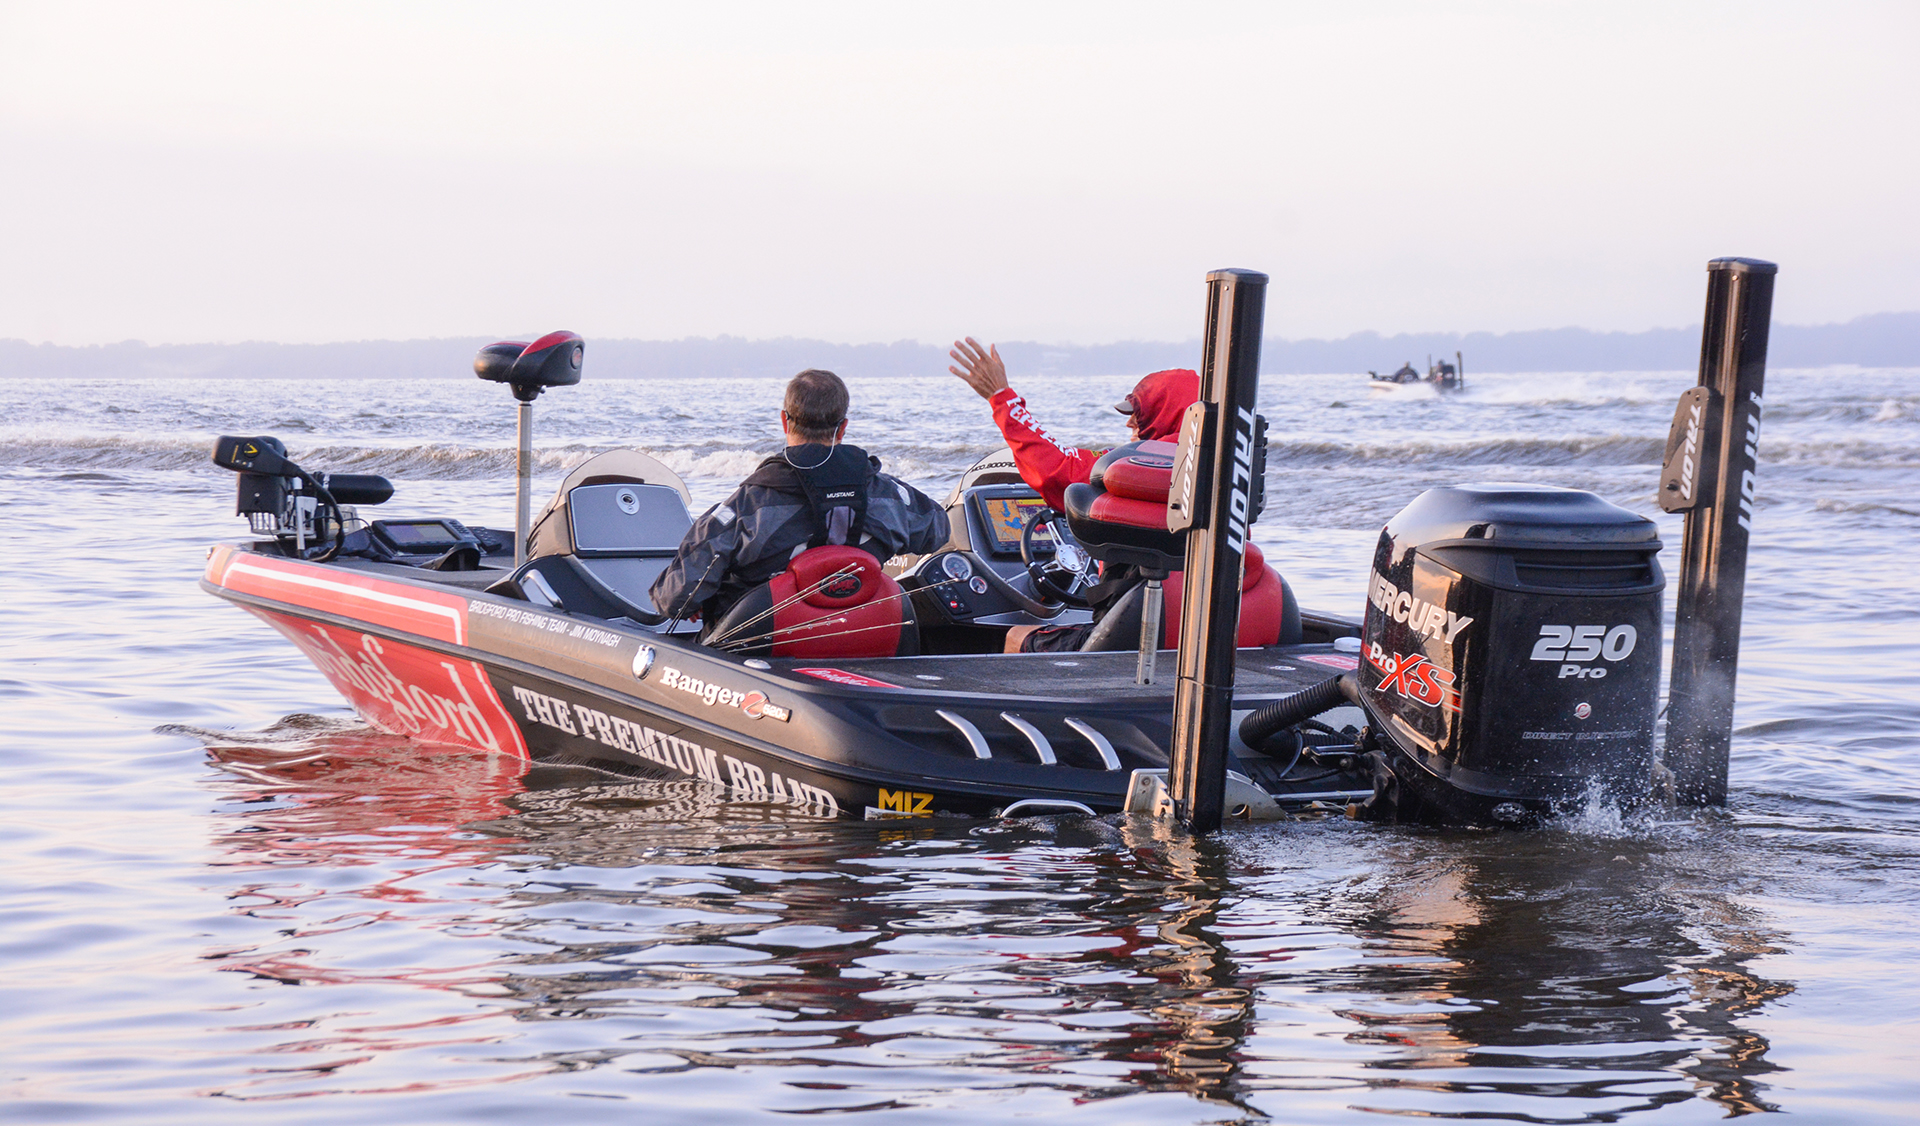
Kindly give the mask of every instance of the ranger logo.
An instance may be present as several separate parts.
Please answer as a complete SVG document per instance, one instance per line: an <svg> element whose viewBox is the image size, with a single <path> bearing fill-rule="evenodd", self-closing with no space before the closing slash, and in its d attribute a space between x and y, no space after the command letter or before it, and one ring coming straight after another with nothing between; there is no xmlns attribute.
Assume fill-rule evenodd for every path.
<svg viewBox="0 0 1920 1126"><path fill-rule="evenodd" d="M688 676L671 666L663 667L660 684L664 687L688 693L700 699L708 706L719 704L730 707L740 706L746 697L744 693Z"/></svg>

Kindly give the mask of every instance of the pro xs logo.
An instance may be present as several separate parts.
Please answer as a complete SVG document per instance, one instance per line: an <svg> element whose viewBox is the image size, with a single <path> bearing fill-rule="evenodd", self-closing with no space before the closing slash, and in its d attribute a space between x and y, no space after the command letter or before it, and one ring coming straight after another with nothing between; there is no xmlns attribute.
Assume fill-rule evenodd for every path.
<svg viewBox="0 0 1920 1126"><path fill-rule="evenodd" d="M1557 679L1602 679L1609 673L1607 667L1590 664L1597 659L1616 664L1631 655L1637 643L1637 631L1633 625L1542 625L1530 660L1559 663Z"/></svg>
<svg viewBox="0 0 1920 1126"><path fill-rule="evenodd" d="M1377 642L1369 646L1366 655L1368 662L1380 674L1381 680L1374 690L1383 696L1400 695L1429 707L1456 713L1461 711L1461 693L1455 686L1455 672L1434 666L1424 654L1398 654L1386 652Z"/></svg>

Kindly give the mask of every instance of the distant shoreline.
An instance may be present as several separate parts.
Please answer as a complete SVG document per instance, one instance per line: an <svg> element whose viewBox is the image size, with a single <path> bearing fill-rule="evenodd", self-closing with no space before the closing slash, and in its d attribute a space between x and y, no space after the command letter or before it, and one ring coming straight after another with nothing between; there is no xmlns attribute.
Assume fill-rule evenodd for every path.
<svg viewBox="0 0 1920 1126"><path fill-rule="evenodd" d="M0 371L8 377L336 378L358 376L400 379L470 377L472 356L488 339L478 337L306 344L269 343L150 345L139 342L73 347L0 339ZM1335 340L1267 340L1261 366L1268 375L1385 371L1409 361L1423 370L1427 359L1464 354L1466 373L1693 370L1698 364L1699 327L1606 333L1574 328L1503 333L1355 334ZM888 344L849 344L793 338L754 340L725 337L664 341L588 338L588 367L597 378L774 377L817 365L851 377L890 377L945 374L945 348L907 340ZM1920 367L1920 312L1870 314L1842 324L1813 326L1774 325L1769 346L1770 367ZM1200 342L1194 341L1074 345L1009 342L999 346L1015 375L1103 375L1199 365Z"/></svg>

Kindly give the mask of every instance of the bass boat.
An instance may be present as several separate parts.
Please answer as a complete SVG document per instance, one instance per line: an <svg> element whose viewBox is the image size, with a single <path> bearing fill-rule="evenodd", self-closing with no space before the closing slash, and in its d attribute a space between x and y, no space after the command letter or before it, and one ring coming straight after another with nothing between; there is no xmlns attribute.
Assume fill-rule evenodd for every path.
<svg viewBox="0 0 1920 1126"><path fill-rule="evenodd" d="M1423 376L1408 362L1394 372L1384 375L1369 369L1370 389L1379 392L1409 391L1415 389L1429 389L1434 392L1443 393L1457 392L1464 388L1464 362L1460 352L1455 352L1455 362L1450 363L1443 358L1436 362L1429 355L1427 374Z"/></svg>
<svg viewBox="0 0 1920 1126"><path fill-rule="evenodd" d="M1234 382L1234 356L1258 356L1258 316L1251 338L1209 346L1202 393L1179 443L1135 442L1109 452L1054 513L1000 452L974 465L946 498L951 540L930 555L881 561L851 547L814 547L707 628L659 613L647 592L691 525L688 488L670 468L640 450L606 452L575 468L535 518L528 497L532 401L544 390L578 382L585 344L570 332L483 349L475 370L512 387L521 407L519 519L512 534L468 523L466 513L370 518L394 490L381 478L307 471L273 437L221 437L213 460L238 474L238 508L256 535L211 548L202 587L263 619L302 650L369 724L393 733L537 762L586 765L628 776L699 779L744 801L851 818L1184 810L1182 739L1214 770L1219 817L1262 819L1308 808L1443 822L1520 823L1606 796L1631 804L1651 794L1664 583L1654 522L1583 491L1522 485L1436 487L1415 498L1382 530L1358 616L1304 609L1245 533L1261 510L1265 427L1251 412L1252 378ZM1079 653L1000 653L1010 626L1090 620L1084 595L1098 568L1122 563L1148 578L1102 618ZM1188 674L1201 650L1223 655L1203 676ZM1209 279L1248 289L1255 274ZM1195 496L1218 501L1209 527Z"/></svg>

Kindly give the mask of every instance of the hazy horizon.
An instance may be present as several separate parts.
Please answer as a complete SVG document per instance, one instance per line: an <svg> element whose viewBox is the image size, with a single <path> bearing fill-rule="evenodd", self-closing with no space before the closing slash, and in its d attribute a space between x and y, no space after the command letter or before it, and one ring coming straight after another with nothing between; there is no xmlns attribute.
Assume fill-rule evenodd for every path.
<svg viewBox="0 0 1920 1126"><path fill-rule="evenodd" d="M14 376L48 375L90 377L158 376L323 377L352 372L376 373L389 378L466 376L474 351L500 335L467 336L299 344L267 342L164 344L129 342L73 347L0 339L0 369ZM1275 375L1394 369L1403 361L1465 352L1465 369L1472 372L1585 371L1647 372L1690 369L1698 357L1699 326L1599 334L1585 329L1530 330L1507 333L1354 334L1333 340L1264 338L1261 370ZM789 374L806 367L826 367L852 377L942 374L949 363L945 345L911 341L844 343L804 337L752 338L726 335L665 340L589 337L588 368L598 376L647 377ZM1772 367L1920 367L1920 312L1871 315L1828 326L1772 325L1768 355ZM1200 366L1201 341L1192 337L1182 341L1132 341L1090 345L1011 340L996 341L1016 379L1041 374L1095 375ZM532 331L507 337L529 339Z"/></svg>
<svg viewBox="0 0 1920 1126"><path fill-rule="evenodd" d="M365 337L316 340L241 339L158 341L130 338L75 344L0 335L0 343L67 349L101 349L130 346L157 348L231 348L255 345L281 347L320 347L349 345L420 344L449 341L531 339L563 325L521 332L465 333L402 337ZM1268 343L1297 344L1338 344L1370 337L1385 340L1416 337L1507 337L1547 333L1587 333L1599 336L1643 336L1656 333L1700 332L1699 320L1689 324L1656 325L1637 330L1598 329L1577 325L1557 325L1497 332L1481 329L1414 329L1391 333L1365 327L1338 337L1266 337ZM619 336L590 338L609 342L663 344L729 342L757 344L793 341L854 348L900 346L947 349L953 341L906 338L853 340L791 334L776 336L752 336L721 331L713 334L652 337ZM1093 340L1020 340L1011 342L1028 346L1081 348L1198 345L1203 335L1197 331L1182 338ZM1920 317L1920 309L1910 310L1884 310L1860 314L1844 321L1790 325L1775 318L1774 329L1837 329L1878 318Z"/></svg>
<svg viewBox="0 0 1920 1126"><path fill-rule="evenodd" d="M1920 108L1920 9L1904 4L1376 4L1360 8L1232 2L1179 11L1142 3L971 6L574 4L554 12L498 3L252 5L185 1L169 5L12 3L0 8L0 134L12 174L0 179L0 337L60 343L361 340L488 335L502 325L565 324L593 338L715 337L946 341L954 336L1070 342L1185 339L1200 330L1206 270L1240 265L1272 274L1268 334L1298 341L1459 325L1496 333L1579 324L1604 333L1686 324L1698 316L1708 258L1739 254L1780 262L1776 321L1830 325L1882 310L1920 309L1920 157L1895 128Z"/></svg>

